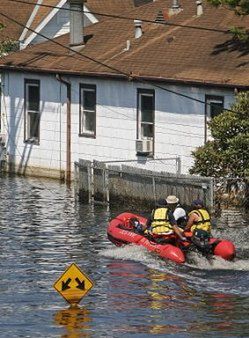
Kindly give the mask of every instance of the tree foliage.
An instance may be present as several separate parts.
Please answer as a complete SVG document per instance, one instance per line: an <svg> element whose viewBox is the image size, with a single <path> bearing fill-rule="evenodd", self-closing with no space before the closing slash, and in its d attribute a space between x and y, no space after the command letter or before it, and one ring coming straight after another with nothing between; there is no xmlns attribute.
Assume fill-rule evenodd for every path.
<svg viewBox="0 0 249 338"><path fill-rule="evenodd" d="M223 177L249 177L249 92L241 92L236 97L235 103L231 107L231 111L224 111L219 115L212 119L208 124L211 132L212 140L208 141L204 146L197 148L197 150L191 153L195 159L194 165L190 170L190 174L199 174L204 176Z"/></svg>
<svg viewBox="0 0 249 338"><path fill-rule="evenodd" d="M234 10L236 14L241 15L248 15L249 13L249 0L209 0L207 1L217 7L221 5L222 6L226 6L230 9Z"/></svg>
<svg viewBox="0 0 249 338"><path fill-rule="evenodd" d="M14 41L9 38L2 41L0 41L0 57L5 55L13 51L19 50L18 49L18 43L15 41ZM1 22L0 24L0 29L1 31L4 27L4 26Z"/></svg>
<svg viewBox="0 0 249 338"><path fill-rule="evenodd" d="M18 50L18 44L17 42L10 39L8 39L2 42L0 42L0 57L10 53L11 52Z"/></svg>
<svg viewBox="0 0 249 338"><path fill-rule="evenodd" d="M249 14L249 0L206 0L210 3L216 7L223 6L224 6L234 11L237 15L241 16L245 16ZM249 30L241 27L230 27L229 31L233 34L234 38L242 42L243 43L248 43L249 39Z"/></svg>

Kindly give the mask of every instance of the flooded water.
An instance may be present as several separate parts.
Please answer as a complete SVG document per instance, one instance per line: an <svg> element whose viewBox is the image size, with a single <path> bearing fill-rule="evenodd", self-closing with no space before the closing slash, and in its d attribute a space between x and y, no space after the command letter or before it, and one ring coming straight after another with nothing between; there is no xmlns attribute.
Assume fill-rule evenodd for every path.
<svg viewBox="0 0 249 338"><path fill-rule="evenodd" d="M118 211L107 212L104 208L80 205L74 198L73 191L55 181L33 179L1 177L0 182L0 236L1 240L0 257L0 304L0 336L5 338L10 337L61 337L65 338L92 337L164 337L168 335L175 337L249 337L249 246L248 241L249 225L247 220L239 226L226 228L220 224L215 233L221 237L233 240L237 248L238 255L235 262L226 262L221 259L216 259L211 263L196 254L192 254L187 264L181 266L163 261L139 246L117 248L107 240L106 229L109 218L113 217ZM54 289L53 284L73 261L94 281L94 286L81 303L79 308L69 309L68 304Z"/></svg>

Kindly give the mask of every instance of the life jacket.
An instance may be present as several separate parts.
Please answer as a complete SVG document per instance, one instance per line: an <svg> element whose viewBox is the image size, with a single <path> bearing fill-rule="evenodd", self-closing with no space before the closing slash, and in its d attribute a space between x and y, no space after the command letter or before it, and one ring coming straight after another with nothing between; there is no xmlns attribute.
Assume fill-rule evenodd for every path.
<svg viewBox="0 0 249 338"><path fill-rule="evenodd" d="M188 215L189 216L194 213L198 215L198 221L195 221L191 228L191 232L193 232L198 229L206 231L209 233L211 232L211 223L210 216L207 210L203 208L201 209L196 209L190 212Z"/></svg>
<svg viewBox="0 0 249 338"><path fill-rule="evenodd" d="M151 225L150 230L151 233L157 235L169 235L173 233L174 233L173 227L172 226L169 221L168 212L168 208L162 207L163 208L158 208L152 211L152 221Z"/></svg>

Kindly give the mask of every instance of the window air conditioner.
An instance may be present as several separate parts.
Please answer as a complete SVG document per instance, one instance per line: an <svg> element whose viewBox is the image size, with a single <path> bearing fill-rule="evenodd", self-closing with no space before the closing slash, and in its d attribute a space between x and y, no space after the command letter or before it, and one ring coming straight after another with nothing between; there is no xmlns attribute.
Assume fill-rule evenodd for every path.
<svg viewBox="0 0 249 338"><path fill-rule="evenodd" d="M136 150L138 154L151 154L153 151L153 141L148 139L138 139L140 140L136 140Z"/></svg>

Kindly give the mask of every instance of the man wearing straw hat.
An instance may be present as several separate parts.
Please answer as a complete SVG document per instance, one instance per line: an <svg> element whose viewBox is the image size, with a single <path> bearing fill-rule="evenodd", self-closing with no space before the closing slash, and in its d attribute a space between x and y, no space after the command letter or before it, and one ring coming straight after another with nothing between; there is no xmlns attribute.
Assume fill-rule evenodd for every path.
<svg viewBox="0 0 249 338"><path fill-rule="evenodd" d="M184 229L187 223L187 216L186 212L183 208L179 203L179 198L178 198L174 195L168 195L166 199L167 205L169 208L173 213L173 215L177 223L178 227Z"/></svg>

